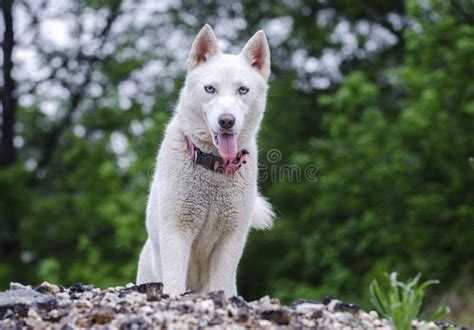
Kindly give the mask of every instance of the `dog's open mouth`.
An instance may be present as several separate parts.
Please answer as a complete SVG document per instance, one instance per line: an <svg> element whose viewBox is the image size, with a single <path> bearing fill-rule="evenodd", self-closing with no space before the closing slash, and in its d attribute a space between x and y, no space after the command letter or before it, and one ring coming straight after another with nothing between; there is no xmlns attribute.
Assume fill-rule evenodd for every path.
<svg viewBox="0 0 474 330"><path fill-rule="evenodd" d="M226 164L236 158L238 152L237 141L237 135L230 133L214 133L214 142L218 149L219 154L223 159L225 164Z"/></svg>

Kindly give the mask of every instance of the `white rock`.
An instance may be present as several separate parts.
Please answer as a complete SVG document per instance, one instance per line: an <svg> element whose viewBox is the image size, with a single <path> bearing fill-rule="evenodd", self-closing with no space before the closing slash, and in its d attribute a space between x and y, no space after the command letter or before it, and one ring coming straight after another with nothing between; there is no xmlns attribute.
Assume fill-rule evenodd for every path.
<svg viewBox="0 0 474 330"><path fill-rule="evenodd" d="M383 327L384 325L384 323L378 319L377 319L373 321L373 325L376 327Z"/></svg>
<svg viewBox="0 0 474 330"><path fill-rule="evenodd" d="M378 319L378 317L379 317L377 312L375 311L370 311L369 314L370 318L373 319Z"/></svg>
<svg viewBox="0 0 474 330"><path fill-rule="evenodd" d="M38 314L34 308L30 308L28 311L28 315L27 313L28 318L39 320L42 320L41 316Z"/></svg>
<svg viewBox="0 0 474 330"><path fill-rule="evenodd" d="M57 299L58 298L65 299L69 299L69 294L66 292L60 292L56 294Z"/></svg>
<svg viewBox="0 0 474 330"><path fill-rule="evenodd" d="M336 304L340 303L341 302L335 299L334 299L330 301L327 307L329 311L333 312L335 308Z"/></svg>
<svg viewBox="0 0 474 330"><path fill-rule="evenodd" d="M272 324L272 322L271 321L262 319L258 321L259 325L259 327L264 328L271 328Z"/></svg>
<svg viewBox="0 0 474 330"><path fill-rule="evenodd" d="M75 307L78 308L85 308L89 309L93 307L93 305L90 301L86 300L79 300L75 301Z"/></svg>
<svg viewBox="0 0 474 330"><path fill-rule="evenodd" d="M302 325L307 328L312 328L316 326L316 323L314 321L306 319L303 319L302 321Z"/></svg>
<svg viewBox="0 0 474 330"><path fill-rule="evenodd" d="M140 312L146 314L151 314L155 311L154 310L151 306L147 305L140 307Z"/></svg>
<svg viewBox="0 0 474 330"><path fill-rule="evenodd" d="M91 292L85 292L81 294L81 299L92 300L94 298L94 294Z"/></svg>
<svg viewBox="0 0 474 330"><path fill-rule="evenodd" d="M105 301L116 302L119 300L118 296L115 294L110 292L106 292L103 298L101 299Z"/></svg>
<svg viewBox="0 0 474 330"><path fill-rule="evenodd" d="M336 321L332 323L332 328L335 329L341 329L343 327L342 323Z"/></svg>
<svg viewBox="0 0 474 330"><path fill-rule="evenodd" d="M49 288L51 292L51 293L55 294L59 292L60 292L60 290L59 286L52 284L46 281L43 282L39 285L41 286L45 286Z"/></svg>
<svg viewBox="0 0 474 330"><path fill-rule="evenodd" d="M438 329L438 325L437 327L436 323L432 322L429 322L427 325L427 329L429 330L433 330Z"/></svg>
<svg viewBox="0 0 474 330"><path fill-rule="evenodd" d="M352 321L354 319L353 315L347 312L337 312L333 314L334 319L335 319L340 322L344 323L348 323Z"/></svg>
<svg viewBox="0 0 474 330"><path fill-rule="evenodd" d="M164 316L162 312L160 311L155 312L152 316L152 318L156 321L154 322L160 323L160 324L164 322Z"/></svg>
<svg viewBox="0 0 474 330"><path fill-rule="evenodd" d="M333 318L333 313L331 313L325 310L323 310L323 314L322 315L323 319L330 320L334 319Z"/></svg>
<svg viewBox="0 0 474 330"><path fill-rule="evenodd" d="M10 284L9 289L12 290L24 289L27 288L27 287L20 283L16 282L10 282Z"/></svg>
<svg viewBox="0 0 474 330"><path fill-rule="evenodd" d="M197 302L196 307L196 311L200 312L209 313L214 313L214 304L213 300L209 299L205 299L207 300L204 300Z"/></svg>
<svg viewBox="0 0 474 330"><path fill-rule="evenodd" d="M307 303L303 303L298 305L297 304L296 311L299 313L306 314L306 313L322 311L327 307L323 304Z"/></svg>

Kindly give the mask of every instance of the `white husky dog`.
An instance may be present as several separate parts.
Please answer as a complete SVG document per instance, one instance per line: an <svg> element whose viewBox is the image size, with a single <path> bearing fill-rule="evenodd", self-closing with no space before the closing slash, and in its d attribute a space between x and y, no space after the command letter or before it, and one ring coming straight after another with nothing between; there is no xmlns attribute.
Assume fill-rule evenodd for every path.
<svg viewBox="0 0 474 330"><path fill-rule="evenodd" d="M263 229L270 227L274 216L271 206L257 191L257 151L256 136L266 105L267 81L270 74L270 52L264 31L259 31L250 39L239 55L221 54L214 32L209 25L204 25L194 42L188 60L188 73L173 117L169 123L157 157L157 163L147 205L146 226L149 237L142 250L138 266L137 283L163 282L166 294L177 295L189 290L198 292L224 290L227 296L237 295L236 272L250 228Z"/></svg>

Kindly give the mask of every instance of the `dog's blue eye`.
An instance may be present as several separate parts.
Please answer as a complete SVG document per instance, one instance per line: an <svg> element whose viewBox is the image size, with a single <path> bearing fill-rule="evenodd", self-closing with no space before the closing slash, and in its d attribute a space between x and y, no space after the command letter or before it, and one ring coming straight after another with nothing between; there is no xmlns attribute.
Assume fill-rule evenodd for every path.
<svg viewBox="0 0 474 330"><path fill-rule="evenodd" d="M215 88L211 85L208 85L204 86L204 88L207 93L214 94L215 92Z"/></svg>
<svg viewBox="0 0 474 330"><path fill-rule="evenodd" d="M239 90L238 89L240 95L244 95L248 93L249 89L250 88L244 87L240 87Z"/></svg>

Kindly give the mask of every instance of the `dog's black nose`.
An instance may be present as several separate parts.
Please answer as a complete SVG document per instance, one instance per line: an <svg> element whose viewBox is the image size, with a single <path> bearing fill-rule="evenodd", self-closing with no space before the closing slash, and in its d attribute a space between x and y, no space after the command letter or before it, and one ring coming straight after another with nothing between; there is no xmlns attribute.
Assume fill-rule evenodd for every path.
<svg viewBox="0 0 474 330"><path fill-rule="evenodd" d="M225 129L228 129L233 127L235 123L235 118L233 115L229 114L223 114L218 117L219 124L220 126Z"/></svg>

